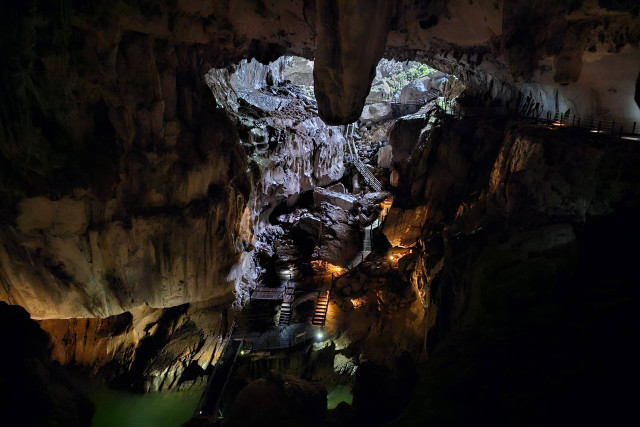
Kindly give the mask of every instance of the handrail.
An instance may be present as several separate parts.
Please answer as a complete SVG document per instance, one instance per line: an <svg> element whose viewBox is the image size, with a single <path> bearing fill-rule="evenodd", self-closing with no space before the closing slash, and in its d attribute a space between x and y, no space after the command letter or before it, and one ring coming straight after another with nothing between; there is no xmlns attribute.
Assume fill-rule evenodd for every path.
<svg viewBox="0 0 640 427"><path fill-rule="evenodd" d="M195 412L193 416L197 416L201 415L209 393L209 389L214 377L220 366L220 360L222 360L232 340L233 333L236 327L236 320L235 317L227 335L227 339L225 343L218 359L209 377L204 391L201 397Z"/></svg>
<svg viewBox="0 0 640 427"><path fill-rule="evenodd" d="M422 99L413 100L405 102L391 100L389 97L380 97L378 96L374 97L368 96L365 101L365 104L383 103L384 102L397 105L423 105L434 100L440 95L440 91L432 88L425 92L425 97Z"/></svg>
<svg viewBox="0 0 640 427"><path fill-rule="evenodd" d="M355 127L355 122L347 125L344 136L347 142L347 146L350 152L345 158L346 161L353 163L358 171L363 177L366 183L372 187L376 191L382 191L382 185L378 179L373 175L359 159L358 152L356 148L354 139Z"/></svg>
<svg viewBox="0 0 640 427"><path fill-rule="evenodd" d="M220 406L222 402L222 398L229 382L231 376L233 372L233 368L235 364L239 354L241 354L245 341L246 340L242 339L231 362L231 366L223 385L215 405L213 413L215 418L218 418L218 413L220 409Z"/></svg>
<svg viewBox="0 0 640 427"><path fill-rule="evenodd" d="M453 112L447 114L462 116L485 115L508 115L545 124L549 124L567 129L581 129L601 134L617 135L621 137L624 135L636 135L640 134L640 127L637 122L633 122L620 120L608 120L598 119L588 116L582 116L558 113L552 114L549 112L543 113L525 113L514 110L507 107L467 107L457 106Z"/></svg>

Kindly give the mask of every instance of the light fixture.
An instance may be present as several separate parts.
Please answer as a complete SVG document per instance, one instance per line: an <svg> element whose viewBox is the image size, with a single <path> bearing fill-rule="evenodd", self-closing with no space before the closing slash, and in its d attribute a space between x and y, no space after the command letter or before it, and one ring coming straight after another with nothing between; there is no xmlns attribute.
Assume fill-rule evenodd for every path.
<svg viewBox="0 0 640 427"><path fill-rule="evenodd" d="M318 341L321 341L323 339L324 335L322 331L318 331L316 334L316 337Z"/></svg>
<svg viewBox="0 0 640 427"><path fill-rule="evenodd" d="M243 348L240 352L240 355L244 356L245 355L245 351Z"/></svg>

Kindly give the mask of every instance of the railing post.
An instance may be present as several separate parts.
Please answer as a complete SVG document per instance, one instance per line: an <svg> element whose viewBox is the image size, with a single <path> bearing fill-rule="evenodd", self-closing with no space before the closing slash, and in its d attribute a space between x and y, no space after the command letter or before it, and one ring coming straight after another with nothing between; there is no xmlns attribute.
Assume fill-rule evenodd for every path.
<svg viewBox="0 0 640 427"><path fill-rule="evenodd" d="M611 129L611 133L614 134L614 130L615 120L613 120L612 123Z"/></svg>
<svg viewBox="0 0 640 427"><path fill-rule="evenodd" d="M633 135L635 134L636 122L633 123L632 131L632 135Z"/></svg>
<svg viewBox="0 0 640 427"><path fill-rule="evenodd" d="M574 114L572 122L572 128L573 128L575 124L575 120L576 116Z"/></svg>
<svg viewBox="0 0 640 427"><path fill-rule="evenodd" d="M579 116L578 118L578 122L577 127L580 128L580 122L581 118Z"/></svg>
<svg viewBox="0 0 640 427"><path fill-rule="evenodd" d="M601 125L601 121L599 121L598 124L597 132L598 134L600 133Z"/></svg>
<svg viewBox="0 0 640 427"><path fill-rule="evenodd" d="M623 131L623 126L620 126L619 136L619 140L621 140L622 135Z"/></svg>

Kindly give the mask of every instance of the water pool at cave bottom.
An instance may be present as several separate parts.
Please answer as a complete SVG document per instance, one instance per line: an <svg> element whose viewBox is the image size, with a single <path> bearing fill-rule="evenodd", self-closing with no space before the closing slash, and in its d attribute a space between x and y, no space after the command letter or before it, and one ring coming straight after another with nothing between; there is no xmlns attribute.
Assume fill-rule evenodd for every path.
<svg viewBox="0 0 640 427"><path fill-rule="evenodd" d="M195 410L203 390L181 392L153 392L145 394L136 394L123 391L109 389L105 386L92 386L87 392L95 407L95 412L92 423L92 427L178 427L191 418ZM352 403L352 396L347 385L338 385L327 394L328 409L333 409L341 402Z"/></svg>
<svg viewBox="0 0 640 427"><path fill-rule="evenodd" d="M348 386L344 385L339 385L329 392L327 397L328 405L328 409L334 409L340 402L345 402L351 405L353 398Z"/></svg>
<svg viewBox="0 0 640 427"><path fill-rule="evenodd" d="M162 392L153 392L145 394L136 394L114 390L103 386L92 388L88 393L95 406L95 413L91 427L178 427L191 418L196 408L202 391Z"/></svg>

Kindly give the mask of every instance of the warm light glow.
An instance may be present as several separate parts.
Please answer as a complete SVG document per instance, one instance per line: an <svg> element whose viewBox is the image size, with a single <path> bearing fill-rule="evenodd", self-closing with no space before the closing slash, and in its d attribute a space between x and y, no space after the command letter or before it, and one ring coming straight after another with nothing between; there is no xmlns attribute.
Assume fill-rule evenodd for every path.
<svg viewBox="0 0 640 427"><path fill-rule="evenodd" d="M313 268L316 273L321 274L333 274L340 275L344 273L346 269L336 265L327 262L322 260L315 260L311 262Z"/></svg>
<svg viewBox="0 0 640 427"><path fill-rule="evenodd" d="M386 216L391 208L393 203L393 199L389 198L386 199L380 203L380 206L382 210L380 214L383 216Z"/></svg>
<svg viewBox="0 0 640 427"><path fill-rule="evenodd" d="M358 298L350 299L350 301L355 309L358 309L364 306L366 302L366 298L364 297L360 297L362 298Z"/></svg>
<svg viewBox="0 0 640 427"><path fill-rule="evenodd" d="M391 249L390 249L388 253L387 258L391 263L396 263L402 258L406 255L412 252L412 248L400 248L396 247Z"/></svg>

